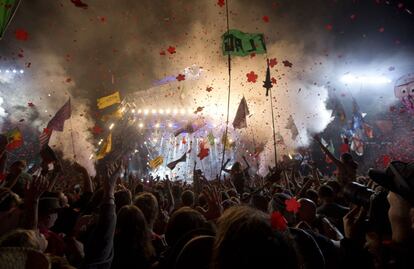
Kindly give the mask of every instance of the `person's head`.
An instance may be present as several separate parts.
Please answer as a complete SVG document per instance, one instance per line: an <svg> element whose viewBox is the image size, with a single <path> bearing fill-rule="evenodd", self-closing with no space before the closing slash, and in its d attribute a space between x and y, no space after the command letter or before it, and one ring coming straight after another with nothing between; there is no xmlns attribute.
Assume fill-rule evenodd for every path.
<svg viewBox="0 0 414 269"><path fill-rule="evenodd" d="M297 214L298 218L298 221L304 221L310 224L315 220L316 216L316 204L311 200L306 198L302 198L297 201L301 204L300 205L299 210Z"/></svg>
<svg viewBox="0 0 414 269"><path fill-rule="evenodd" d="M270 222L270 217L263 212L249 207L241 206L229 208L218 220L218 229L214 245L213 254L212 268L217 269L226 269L263 268L268 268L271 263L275 263L275 268L297 268L297 259L295 253L290 246L287 240L278 233L273 231Z"/></svg>
<svg viewBox="0 0 414 269"><path fill-rule="evenodd" d="M181 194L181 198L182 204L183 206L192 207L194 206L194 193L190 190L186 190Z"/></svg>
<svg viewBox="0 0 414 269"><path fill-rule="evenodd" d="M321 185L318 191L318 195L321 202L322 203L329 203L333 202L333 201L335 197L334 192L330 186L326 185Z"/></svg>
<svg viewBox="0 0 414 269"><path fill-rule="evenodd" d="M195 210L188 207L182 207L173 213L167 224L165 235L166 240L169 246L173 246L179 239L187 233L191 231L196 229L205 228L207 222L204 216L199 212Z"/></svg>
<svg viewBox="0 0 414 269"><path fill-rule="evenodd" d="M368 174L371 179L389 191L387 198L390 206L388 213L390 224L391 224L392 236L393 241L400 243L406 242L412 240L414 232L413 227L414 229L414 162L408 163L397 161L392 161L385 171L370 169Z"/></svg>
<svg viewBox="0 0 414 269"><path fill-rule="evenodd" d="M143 192L135 197L134 201L134 205L138 207L143 213L148 224L150 228L151 230L158 216L159 209L158 207L158 203L156 197L151 193L147 192Z"/></svg>
<svg viewBox="0 0 414 269"><path fill-rule="evenodd" d="M342 188L341 184L338 181L334 180L328 180L326 183L327 186L331 187L333 191L335 196L339 194L341 192Z"/></svg>
<svg viewBox="0 0 414 269"><path fill-rule="evenodd" d="M316 204L318 204L318 195L317 191L316 191L313 189L308 189L305 194L305 197L311 200Z"/></svg>
<svg viewBox="0 0 414 269"><path fill-rule="evenodd" d="M252 206L252 207L262 211L265 212L267 212L268 208L268 204L269 200L264 197L263 195L255 194L256 195L252 195L250 199L250 206Z"/></svg>
<svg viewBox="0 0 414 269"><path fill-rule="evenodd" d="M43 252L46 250L48 242L43 235L34 230L16 229L5 235L0 238L0 247L18 247L29 248L37 250Z"/></svg>
<svg viewBox="0 0 414 269"><path fill-rule="evenodd" d="M295 221L295 216L293 213L286 210L286 201L290 199L291 197L290 195L283 193L276 193L271 200L268 205L268 213L272 213L276 211L280 212L285 218L288 222L289 224L293 224L297 221Z"/></svg>
<svg viewBox="0 0 414 269"><path fill-rule="evenodd" d="M4 212L16 207L22 202L19 196L15 193L10 190L5 188L1 188L0 191L0 212Z"/></svg>
<svg viewBox="0 0 414 269"><path fill-rule="evenodd" d="M349 167L353 168L351 169L356 169L358 168L358 164L354 161L352 155L349 153L342 153L340 157L340 160Z"/></svg>
<svg viewBox="0 0 414 269"><path fill-rule="evenodd" d="M153 248L152 250L150 231L145 219L143 212L139 208L134 205L126 205L121 208L117 214L116 235L122 246L127 248L131 248L138 249L142 250L146 257L150 257L153 253Z"/></svg>
<svg viewBox="0 0 414 269"><path fill-rule="evenodd" d="M236 162L232 165L231 172L233 174L241 172L242 169L241 166L240 162Z"/></svg>
<svg viewBox="0 0 414 269"><path fill-rule="evenodd" d="M46 195L42 196L39 200L38 210L39 226L41 226L48 229L52 227L55 223L58 217L58 211L61 207L59 202L58 195L54 193L49 193Z"/></svg>
<svg viewBox="0 0 414 269"><path fill-rule="evenodd" d="M20 161L15 161L9 168L9 173L14 175L18 175L26 169L26 162L24 161L18 160Z"/></svg>
<svg viewBox="0 0 414 269"><path fill-rule="evenodd" d="M126 205L131 205L132 203L132 196L130 191L128 190L120 190L116 192L115 193L114 195L116 207L117 211L121 208Z"/></svg>
<svg viewBox="0 0 414 269"><path fill-rule="evenodd" d="M199 193L198 200L198 204L199 206L205 208L203 207L207 207L208 203L207 204L207 200L204 194L202 192L200 195Z"/></svg>

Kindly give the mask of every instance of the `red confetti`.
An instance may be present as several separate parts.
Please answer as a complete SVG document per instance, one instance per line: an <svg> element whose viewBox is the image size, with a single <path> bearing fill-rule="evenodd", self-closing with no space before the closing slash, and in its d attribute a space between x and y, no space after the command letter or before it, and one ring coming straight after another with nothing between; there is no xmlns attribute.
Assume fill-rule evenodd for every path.
<svg viewBox="0 0 414 269"><path fill-rule="evenodd" d="M162 52L161 50L159 54L163 56L167 55L166 54L164 50L162 50Z"/></svg>
<svg viewBox="0 0 414 269"><path fill-rule="evenodd" d="M67 78L66 81L68 83L69 83L73 80L71 78Z"/></svg>
<svg viewBox="0 0 414 269"><path fill-rule="evenodd" d="M277 80L273 77L271 79L272 84L277 84Z"/></svg>
<svg viewBox="0 0 414 269"><path fill-rule="evenodd" d="M185 75L181 74L180 74L175 78L179 81L181 81L185 80Z"/></svg>
<svg viewBox="0 0 414 269"><path fill-rule="evenodd" d="M176 52L176 48L171 46L168 46L170 47L166 50L171 54L177 53Z"/></svg>
<svg viewBox="0 0 414 269"><path fill-rule="evenodd" d="M384 27L381 27L377 30L382 33L385 31Z"/></svg>
<svg viewBox="0 0 414 269"><path fill-rule="evenodd" d="M207 92L211 92L213 89L214 88L210 86L209 85L206 89Z"/></svg>
<svg viewBox="0 0 414 269"><path fill-rule="evenodd" d="M97 125L95 125L92 129L93 133L95 134L99 134L103 132L103 129Z"/></svg>
<svg viewBox="0 0 414 269"><path fill-rule="evenodd" d="M34 107L35 105L31 102L29 102L28 105L30 107Z"/></svg>
<svg viewBox="0 0 414 269"><path fill-rule="evenodd" d="M277 211L276 211L272 213L271 218L271 227L276 230L280 231L284 231L288 228L287 221L281 213Z"/></svg>
<svg viewBox="0 0 414 269"><path fill-rule="evenodd" d="M254 71L249 72L251 73L246 74L247 78L248 83L249 82L256 83L258 76L258 75L254 73Z"/></svg>
<svg viewBox="0 0 414 269"><path fill-rule="evenodd" d="M225 4L225 0L218 0L217 4L221 7L223 7Z"/></svg>
<svg viewBox="0 0 414 269"><path fill-rule="evenodd" d="M269 60L269 65L272 69L276 64L277 66L277 59L275 58L273 58Z"/></svg>
<svg viewBox="0 0 414 269"><path fill-rule="evenodd" d="M256 55L256 53L251 53L250 56L250 58L254 58Z"/></svg>
<svg viewBox="0 0 414 269"><path fill-rule="evenodd" d="M105 21L106 23L106 17L102 16L100 16L98 17L100 21L104 23Z"/></svg>
<svg viewBox="0 0 414 269"><path fill-rule="evenodd" d="M24 29L17 29L15 33L15 36L17 40L25 41L27 40L29 35L28 34Z"/></svg>
<svg viewBox="0 0 414 269"><path fill-rule="evenodd" d="M80 0L71 0L72 3L77 7L81 8L86 9L88 8L88 4L85 3Z"/></svg>
<svg viewBox="0 0 414 269"><path fill-rule="evenodd" d="M297 198L292 197L292 198L285 201L286 209L288 212L292 212L296 214L298 211L301 205L300 204L296 199Z"/></svg>
<svg viewBox="0 0 414 269"><path fill-rule="evenodd" d="M356 19L356 15L355 14L352 14L351 16L350 14L350 18L351 20L355 20Z"/></svg>
<svg viewBox="0 0 414 269"><path fill-rule="evenodd" d="M326 26L325 24L325 29L329 31L331 31L333 29L333 25L331 24L327 24Z"/></svg>
<svg viewBox="0 0 414 269"><path fill-rule="evenodd" d="M182 145L183 143L185 145L187 142L185 138L186 137L183 137L182 141Z"/></svg>
<svg viewBox="0 0 414 269"><path fill-rule="evenodd" d="M390 164L391 160L391 157L388 155L383 155L382 158L382 163L384 167L386 167Z"/></svg>
<svg viewBox="0 0 414 269"><path fill-rule="evenodd" d="M268 23L269 21L269 16L263 16L262 19L265 23Z"/></svg>
<svg viewBox="0 0 414 269"><path fill-rule="evenodd" d="M292 63L287 60L286 60L281 63L283 63L285 67L290 67L290 68L294 65Z"/></svg>

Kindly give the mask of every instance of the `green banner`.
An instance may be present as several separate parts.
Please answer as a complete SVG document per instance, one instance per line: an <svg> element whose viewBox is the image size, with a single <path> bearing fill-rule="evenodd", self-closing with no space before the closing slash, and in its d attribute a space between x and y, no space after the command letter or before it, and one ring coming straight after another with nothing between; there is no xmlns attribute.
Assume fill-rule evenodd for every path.
<svg viewBox="0 0 414 269"><path fill-rule="evenodd" d="M222 49L224 55L245 56L250 55L253 53L257 54L261 54L266 53L266 48L264 36L263 34L253 34L245 33L235 29L231 29L222 36Z"/></svg>
<svg viewBox="0 0 414 269"><path fill-rule="evenodd" d="M17 9L18 5L19 7L20 0L0 0L0 40L3 36L5 31Z"/></svg>

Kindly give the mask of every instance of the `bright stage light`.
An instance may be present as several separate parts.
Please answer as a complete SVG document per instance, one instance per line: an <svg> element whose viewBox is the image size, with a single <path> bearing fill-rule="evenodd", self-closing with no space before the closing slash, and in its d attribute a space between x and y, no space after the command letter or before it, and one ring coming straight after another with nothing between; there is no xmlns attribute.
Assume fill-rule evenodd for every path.
<svg viewBox="0 0 414 269"><path fill-rule="evenodd" d="M144 115L148 115L149 111L150 110L146 109L144 111Z"/></svg>
<svg viewBox="0 0 414 269"><path fill-rule="evenodd" d="M140 128L143 128L144 126L144 124L142 122L138 124L139 129Z"/></svg>
<svg viewBox="0 0 414 269"><path fill-rule="evenodd" d="M115 124L113 123L111 123L109 127L109 130L112 130Z"/></svg>
<svg viewBox="0 0 414 269"><path fill-rule="evenodd" d="M193 112L192 109L188 108L187 111L187 112L190 116Z"/></svg>
<svg viewBox="0 0 414 269"><path fill-rule="evenodd" d="M159 114L163 115L164 114L164 110L162 109L160 109L159 112Z"/></svg>
<svg viewBox="0 0 414 269"><path fill-rule="evenodd" d="M171 113L171 110L170 109L166 109L166 113L167 115Z"/></svg>
<svg viewBox="0 0 414 269"><path fill-rule="evenodd" d="M157 123L155 124L155 128L159 128L161 126L159 125L161 124Z"/></svg>
<svg viewBox="0 0 414 269"><path fill-rule="evenodd" d="M13 73L17 73L17 70L13 69L12 73L13 71Z"/></svg>
<svg viewBox="0 0 414 269"><path fill-rule="evenodd" d="M154 143L157 143L157 139L155 137L153 140Z"/></svg>
<svg viewBox="0 0 414 269"><path fill-rule="evenodd" d="M172 128L173 126L172 122L171 124L170 122L168 125L169 128Z"/></svg>
<svg viewBox="0 0 414 269"><path fill-rule="evenodd" d="M348 84L356 83L367 84L387 84L392 82L390 79L384 76L369 76L361 75L363 76L358 76L351 74L345 74L347 75L343 75L340 79L341 82Z"/></svg>
<svg viewBox="0 0 414 269"><path fill-rule="evenodd" d="M135 113L136 112L135 109L132 109L132 113Z"/></svg>
<svg viewBox="0 0 414 269"><path fill-rule="evenodd" d="M138 109L138 114L141 114L142 112L142 110L140 109Z"/></svg>
<svg viewBox="0 0 414 269"><path fill-rule="evenodd" d="M178 110L176 109L175 110L174 108L173 113L175 116L178 112Z"/></svg>
<svg viewBox="0 0 414 269"><path fill-rule="evenodd" d="M184 115L186 111L185 109L181 109L180 112L181 115Z"/></svg>
<svg viewBox="0 0 414 269"><path fill-rule="evenodd" d="M151 109L153 110L151 111L153 115L157 114L157 111L155 109Z"/></svg>
<svg viewBox="0 0 414 269"><path fill-rule="evenodd" d="M7 70L4 72L8 73L11 71Z"/></svg>
<svg viewBox="0 0 414 269"><path fill-rule="evenodd" d="M20 72L22 75L24 72L24 70L21 69Z"/></svg>

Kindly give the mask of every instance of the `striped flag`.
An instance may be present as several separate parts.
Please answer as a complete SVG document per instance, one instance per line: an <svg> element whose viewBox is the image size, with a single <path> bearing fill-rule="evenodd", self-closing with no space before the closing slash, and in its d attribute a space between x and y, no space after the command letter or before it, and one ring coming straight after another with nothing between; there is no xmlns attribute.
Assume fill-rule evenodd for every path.
<svg viewBox="0 0 414 269"><path fill-rule="evenodd" d="M157 156L156 158L150 161L149 160L149 164L150 168L155 169L161 165L163 164L164 160L163 156Z"/></svg>
<svg viewBox="0 0 414 269"><path fill-rule="evenodd" d="M49 141L53 131L57 131L62 132L64 129L64 125L65 121L71 117L71 107L70 98L57 112L54 117L50 120L43 132L39 137L40 143L41 148L48 144Z"/></svg>
<svg viewBox="0 0 414 269"><path fill-rule="evenodd" d="M116 92L110 95L102 97L98 99L97 100L97 106L99 109L103 109L112 105L121 103L121 100L119 91Z"/></svg>

